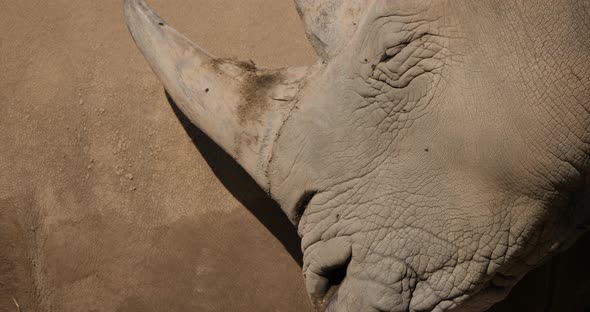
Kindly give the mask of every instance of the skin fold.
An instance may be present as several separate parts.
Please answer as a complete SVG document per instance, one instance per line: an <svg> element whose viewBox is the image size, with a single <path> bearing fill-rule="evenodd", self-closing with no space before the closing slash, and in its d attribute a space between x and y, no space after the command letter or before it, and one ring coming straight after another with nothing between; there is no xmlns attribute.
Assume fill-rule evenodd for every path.
<svg viewBox="0 0 590 312"><path fill-rule="evenodd" d="M590 1L541 0L523 1L390 0L358 1L297 1L308 35L322 60L315 66L270 71L234 61L216 59L163 23L142 1L128 0L125 5L129 28L140 49L173 98L190 119L239 162L277 202L299 230L304 256L303 272L308 293L319 311L483 311L506 296L524 274L573 242L589 224L590 114ZM246 121L238 121L243 104L251 111ZM222 95L206 95L211 85ZM246 132L251 139L235 141ZM243 90L258 90L255 97Z"/></svg>

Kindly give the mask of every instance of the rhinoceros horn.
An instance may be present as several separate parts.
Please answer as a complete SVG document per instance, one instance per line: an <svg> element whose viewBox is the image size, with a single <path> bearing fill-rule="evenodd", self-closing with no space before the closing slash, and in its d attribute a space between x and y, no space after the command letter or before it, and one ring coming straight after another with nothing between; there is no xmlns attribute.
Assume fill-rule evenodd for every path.
<svg viewBox="0 0 590 312"><path fill-rule="evenodd" d="M253 63L215 58L171 27L161 18L142 0L125 0L124 5L128 27L137 45L171 97L186 116L237 161L263 188L268 189L267 169L272 153L272 147L285 120L294 106L294 99L304 82L309 69L305 67L291 68L278 70L258 69Z"/></svg>

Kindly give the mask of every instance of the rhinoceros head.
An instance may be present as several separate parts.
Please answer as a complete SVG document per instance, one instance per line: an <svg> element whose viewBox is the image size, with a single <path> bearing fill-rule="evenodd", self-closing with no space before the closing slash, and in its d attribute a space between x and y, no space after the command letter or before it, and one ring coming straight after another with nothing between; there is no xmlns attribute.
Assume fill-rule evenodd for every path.
<svg viewBox="0 0 590 312"><path fill-rule="evenodd" d="M587 37L587 1L532 0L525 1L296 0L308 36L320 59L314 66L268 70L247 62L215 58L168 25L141 0L125 0L125 13L130 31L149 64L183 112L230 155L268 192L296 225L303 241L305 286L317 308L329 311L481 311L504 296L525 273L580 233L588 216L590 117L590 41ZM545 10L551 5L562 10Z"/></svg>

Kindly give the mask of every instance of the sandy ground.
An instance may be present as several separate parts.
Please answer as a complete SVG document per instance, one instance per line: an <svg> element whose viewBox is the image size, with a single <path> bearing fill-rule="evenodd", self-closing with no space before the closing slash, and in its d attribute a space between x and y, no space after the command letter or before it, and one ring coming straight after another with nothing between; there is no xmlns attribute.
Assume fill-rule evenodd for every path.
<svg viewBox="0 0 590 312"><path fill-rule="evenodd" d="M198 131L175 113L157 80L134 45L126 29L119 0L0 0L0 311L17 311L15 300L24 311L310 311L300 272L297 236L279 211L228 157ZM302 25L290 0L150 0L150 4L175 27L216 55L223 57L235 57L271 67L311 64L316 58L303 33ZM521 307L530 307L530 296L545 296L539 306L548 306L546 300L561 300L553 286L556 275L575 276L581 286L567 289L590 289L574 268L585 259L578 247L578 254L539 270L526 285L516 290L517 296L496 311L523 311Z"/></svg>
<svg viewBox="0 0 590 312"><path fill-rule="evenodd" d="M24 311L42 311L50 306L55 311L302 311L309 309L299 267L277 238L254 215L274 216L279 210L245 184L223 186L216 174L238 182L243 174L211 144L190 128L207 159L198 151L168 102L161 86L139 53L126 29L119 0L101 1L87 0L15 1L1 0L0 5L0 235L2 258L0 262L0 311L15 311L12 295ZM305 37L292 1L255 0L239 1L151 0L150 4L175 26L218 56L251 59L259 64L271 67L314 63L316 57ZM256 207L254 213L245 208L242 201Z"/></svg>

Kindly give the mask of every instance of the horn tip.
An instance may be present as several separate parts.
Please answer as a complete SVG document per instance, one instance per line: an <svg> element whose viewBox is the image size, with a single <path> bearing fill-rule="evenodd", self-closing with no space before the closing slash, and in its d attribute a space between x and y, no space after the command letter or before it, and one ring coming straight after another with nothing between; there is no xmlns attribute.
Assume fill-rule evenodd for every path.
<svg viewBox="0 0 590 312"><path fill-rule="evenodd" d="M144 14L152 11L149 7L145 2L144 0L123 0L123 4L125 15L130 16L128 15L140 12L144 12Z"/></svg>

